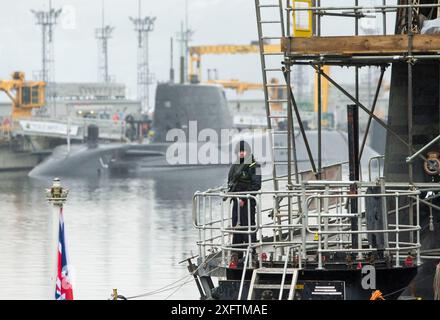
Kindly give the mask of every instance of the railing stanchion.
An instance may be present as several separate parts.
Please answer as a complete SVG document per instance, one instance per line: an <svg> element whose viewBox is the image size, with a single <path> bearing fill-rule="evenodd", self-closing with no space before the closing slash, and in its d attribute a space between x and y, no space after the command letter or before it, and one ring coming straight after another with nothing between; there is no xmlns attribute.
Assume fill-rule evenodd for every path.
<svg viewBox="0 0 440 320"><path fill-rule="evenodd" d="M206 195L204 195L203 198L203 241L203 250L202 252L203 254L202 257L204 261L206 258Z"/></svg>
<svg viewBox="0 0 440 320"><path fill-rule="evenodd" d="M221 219L221 244L222 248L225 247L225 232L224 234L225 225L224 220L225 222L224 215L224 202L222 198L221 201L221 215L220 213ZM228 266L227 265L227 261L225 255L225 250L222 249L221 252L222 256L221 260L224 267Z"/></svg>
<svg viewBox="0 0 440 320"><path fill-rule="evenodd" d="M246 200L247 204L248 226L248 246L249 248L252 247L252 230L251 223L252 225L251 212L251 204L252 202L249 194L248 193ZM249 264L249 268L251 268L252 262L252 258L251 256L249 260L248 258Z"/></svg>
<svg viewBox="0 0 440 320"><path fill-rule="evenodd" d="M395 230L395 237L396 245L395 243L396 249L396 261L395 268L400 267L400 249L399 240L400 242L399 233L399 197L397 191L395 194L395 199L396 210L395 219L396 223Z"/></svg>
<svg viewBox="0 0 440 320"><path fill-rule="evenodd" d="M238 300L242 300L242 295L245 278L247 267L246 269L247 265L250 251L250 247L248 246L246 253L245 263L244 261L242 276L239 290L238 299Z"/></svg>
<svg viewBox="0 0 440 320"><path fill-rule="evenodd" d="M308 209L308 203L306 200L306 196L305 187L303 183L302 185L302 192L301 199L302 197L301 203L302 201L303 210L301 219L302 223L302 232L301 230L302 238L302 251L303 259L306 260L307 258L307 252L306 241L307 233L306 233Z"/></svg>
<svg viewBox="0 0 440 320"><path fill-rule="evenodd" d="M262 205L262 201L261 196L262 198L261 192L258 196L259 203L258 207L257 216L257 223L259 230L259 236L260 248L263 248L263 238L262 225L263 227L262 218L261 214L262 215L261 211ZM260 250L259 259L258 257L259 262L259 266L261 269L262 265L262 250Z"/></svg>
<svg viewBox="0 0 440 320"><path fill-rule="evenodd" d="M318 209L318 234L317 232L318 238L318 268L316 269L320 270L323 269L322 260L322 237L321 230L322 232L321 226L322 222L321 219L321 212L320 207L321 203L320 199L322 198L316 198L314 199L319 199L319 207L317 207Z"/></svg>
<svg viewBox="0 0 440 320"><path fill-rule="evenodd" d="M359 232L357 236L358 240L357 242L359 251L357 256L358 260L362 260L363 259L362 248L362 203L361 199L362 193L362 188L360 185L357 189L357 196L358 194L357 203L357 214L358 230Z"/></svg>
<svg viewBox="0 0 440 320"><path fill-rule="evenodd" d="M420 210L419 203L420 205L419 199L419 195L417 195L416 198L416 212L417 234L416 232L417 238L417 246L418 246L416 251L417 253L417 266L419 266L422 264L421 259L421 251L420 232Z"/></svg>

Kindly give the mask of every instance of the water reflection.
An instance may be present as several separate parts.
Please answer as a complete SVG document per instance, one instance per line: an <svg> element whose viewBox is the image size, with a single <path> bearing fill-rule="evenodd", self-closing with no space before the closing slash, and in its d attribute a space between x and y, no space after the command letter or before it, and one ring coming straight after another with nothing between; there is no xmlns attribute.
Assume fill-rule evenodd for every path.
<svg viewBox="0 0 440 320"><path fill-rule="evenodd" d="M224 183L227 173L225 168L213 168L201 170L152 172L136 177L103 177L99 179L85 180L66 179L62 182L71 190L65 210L65 220L70 260L74 273L74 294L76 299L107 299L113 288L118 288L120 293L129 296L158 289L189 274L185 265L177 263L196 251L195 245L197 234L192 226L191 211L191 199L194 192ZM45 202L44 189L51 184L51 179L30 179L24 174L3 174L0 179L0 299L49 299L54 294L49 279L51 245L50 206ZM191 281L171 298L198 299L198 292ZM172 290L148 298L164 299Z"/></svg>

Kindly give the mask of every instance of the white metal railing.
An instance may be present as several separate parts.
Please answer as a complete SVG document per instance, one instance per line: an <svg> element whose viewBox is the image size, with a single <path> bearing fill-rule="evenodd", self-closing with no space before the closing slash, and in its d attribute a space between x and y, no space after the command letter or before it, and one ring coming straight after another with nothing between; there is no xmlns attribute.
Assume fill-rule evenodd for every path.
<svg viewBox="0 0 440 320"><path fill-rule="evenodd" d="M96 125L99 129L99 137L103 139L120 141L125 139L126 127L126 122L102 119L80 118L42 118L35 117L27 119L18 119L14 121L14 132L26 135L35 135L66 138L84 140L87 136L87 127L90 125ZM25 128L20 124L24 122L34 124L35 130L33 130L33 127ZM69 130L71 134L67 134Z"/></svg>
<svg viewBox="0 0 440 320"><path fill-rule="evenodd" d="M364 248L362 235L382 233L381 234L395 235L395 241L390 241L388 247L383 248L384 251L395 252L395 267L399 267L400 263L401 251L416 251L417 259L417 263L421 265L420 254L420 236L419 201L419 191L390 191L386 193L374 194L363 194L325 195L317 195L308 197L306 201L305 212L306 232L312 234L316 234L318 238L318 270L323 268L322 254L328 252L347 252L358 253L358 259L362 259L362 253L375 251L378 249L368 248ZM394 198L395 202L395 223L384 226L384 229L367 230L366 225L362 220L362 201L358 201L369 197ZM342 213L331 213L327 210L324 211L318 210L313 214L308 213L309 204L314 200L319 200L337 198L342 196L348 198L357 200L358 204L358 212ZM357 230L348 230L338 227L334 230L328 229L328 224L324 226L324 231L320 222L317 229L311 229L308 223L310 217L317 217L318 221L328 218L334 218L342 221L346 218L356 218L358 222L358 226ZM400 223L400 219L399 198L409 198L413 196L416 200L416 225ZM358 247L345 248L331 248L323 246L323 237L335 236L340 237L344 235L351 235L351 237L357 237L357 241ZM416 232L417 236L416 242L404 242L400 241L400 235L405 233Z"/></svg>
<svg viewBox="0 0 440 320"><path fill-rule="evenodd" d="M383 155L378 155L380 156L371 157L369 160L368 165L368 169L369 181L373 181L374 180L372 174L372 169L376 168L377 170L377 174L376 179L379 179L384 176L383 175L385 156ZM373 164L376 163L376 164L374 167Z"/></svg>
<svg viewBox="0 0 440 320"><path fill-rule="evenodd" d="M417 264L421 264L420 255L419 191L410 188L402 189L403 184L389 183L385 185L386 191L381 193L367 193L367 187L379 187L376 183L316 181L294 185L293 190L279 191L264 191L240 193L228 193L223 189L214 189L203 192L196 192L193 198L193 223L199 234L198 245L200 257L204 260L213 252L221 250L221 264L226 267L232 252L246 252L246 268L252 267L253 262L248 250L255 249L261 253L272 248L274 261L281 261L285 249L294 248L298 254L294 257L302 261L312 254L317 255L318 268L324 268L323 254L344 252L348 254L357 253L359 259L368 254L379 250L369 245L365 238L370 234L384 234L391 239L383 249L386 252L394 254L396 258L395 267L399 267L404 253L415 252L417 259ZM368 226L364 216L365 212L365 200L371 197L386 199L390 208L385 208L385 215L395 214L393 220L380 228ZM249 225L232 227L232 202L239 199L247 201ZM416 209L416 218L414 223L402 223L404 214L399 202L412 198ZM232 244L232 237L236 234L247 235L247 244ZM358 212L350 212L347 200L358 201ZM255 225L251 225L250 201L255 201ZM414 241L404 241L403 234L416 233ZM277 204L290 202L291 211L287 211ZM357 230L352 230L350 220L358 218ZM353 184L357 184L358 194L350 194L350 188ZM357 238L358 247L352 247L352 239ZM252 234L257 234L257 242L251 242ZM263 263L261 255L259 255L259 267ZM268 206L263 208L263 203Z"/></svg>

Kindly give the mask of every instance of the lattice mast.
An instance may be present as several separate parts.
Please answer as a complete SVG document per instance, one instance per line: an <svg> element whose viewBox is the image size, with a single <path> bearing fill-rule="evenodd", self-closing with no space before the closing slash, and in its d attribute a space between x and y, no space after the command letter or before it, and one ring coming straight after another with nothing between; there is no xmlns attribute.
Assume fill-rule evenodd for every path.
<svg viewBox="0 0 440 320"><path fill-rule="evenodd" d="M49 7L48 11L40 10L41 11L31 10L36 19L36 24L41 27L42 42L41 65L39 79L49 84L46 90L46 95L49 105L53 104L54 93L50 84L55 81L54 62L54 30L57 23L57 20L63 9L56 9L52 8L52 1L49 0Z"/></svg>
<svg viewBox="0 0 440 320"><path fill-rule="evenodd" d="M133 23L138 36L137 83L138 90L137 92L138 98L141 102L143 112L151 110L150 101L150 97L149 90L152 83L152 76L149 67L149 33L153 31L156 17L146 16L141 18L141 0L138 1L138 18L128 17Z"/></svg>
<svg viewBox="0 0 440 320"><path fill-rule="evenodd" d="M104 1L102 1L102 13L101 11L102 19L102 23L100 28L95 28L95 37L98 43L98 81L107 83L111 82L111 77L109 73L109 66L108 43L110 38L111 40L114 29L113 26L105 24L105 14Z"/></svg>

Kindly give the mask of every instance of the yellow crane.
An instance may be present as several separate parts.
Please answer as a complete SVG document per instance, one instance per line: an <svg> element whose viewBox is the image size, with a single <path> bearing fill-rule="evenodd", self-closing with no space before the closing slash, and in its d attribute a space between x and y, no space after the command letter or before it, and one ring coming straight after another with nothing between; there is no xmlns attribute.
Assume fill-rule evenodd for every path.
<svg viewBox="0 0 440 320"><path fill-rule="evenodd" d="M202 57L205 55L227 55L250 54L258 54L260 53L258 44L251 44L249 45L213 45L195 46L189 47L189 54L190 58L189 65L189 74L190 80L196 77L200 82L202 79L202 69L201 71ZM246 90L263 90L263 84L241 82L238 80L232 79L234 80L209 80L205 83L219 84L227 88L236 90L238 94L242 94ZM328 96L329 84L326 79L321 79L321 88L322 110L323 114L328 112ZM265 52L270 53L281 52L280 44L267 44L263 47ZM315 78L314 111L318 112L318 92L317 88L318 84L316 74ZM270 94L273 100L274 98L283 96L283 93L277 92L279 90L274 89ZM329 66L323 66L323 71L328 74L330 70ZM282 109L281 103L280 105L274 105L275 109ZM279 81L275 78L270 81L274 84ZM305 3L309 1L304 0Z"/></svg>
<svg viewBox="0 0 440 320"><path fill-rule="evenodd" d="M13 121L19 118L28 118L32 116L32 110L40 108L45 105L45 82L25 81L25 74L22 72L12 72L12 80L0 80L0 91L5 92L12 102L12 109L11 116Z"/></svg>
<svg viewBox="0 0 440 320"><path fill-rule="evenodd" d="M197 76L200 82L202 78L201 64L203 55L227 55L250 54L255 54L259 53L259 46L251 44L252 45L217 45L195 46L189 47L189 54L190 58L189 65L189 75L190 79L191 79ZM281 52L280 44L274 45L267 44L269 45L265 45L265 51L268 53Z"/></svg>
<svg viewBox="0 0 440 320"><path fill-rule="evenodd" d="M263 90L264 88L263 84L259 83L256 83L242 82L237 79L234 79L230 80L209 80L204 83L209 84L220 85L227 89L235 90L238 95L240 95L249 90Z"/></svg>
<svg viewBox="0 0 440 320"><path fill-rule="evenodd" d="M322 77L321 80L321 100L322 112L324 113L328 113L328 99L329 83L326 79ZM318 76L319 75L315 74L314 91L314 112L318 113ZM322 67L323 72L328 75L330 74L330 66L326 65Z"/></svg>
<svg viewBox="0 0 440 320"><path fill-rule="evenodd" d="M236 79L230 80L209 80L204 83L211 84L220 85L227 89L235 90L238 95L242 95L246 91L252 90L261 91L264 89L264 85L261 83L256 83L242 82ZM275 87L271 87L269 90L271 100L277 100L281 99L281 97L286 95L286 93L280 92L280 90ZM282 104L280 103L272 104L272 109L275 111L282 111ZM278 80L275 78L271 78L271 84L278 84Z"/></svg>

